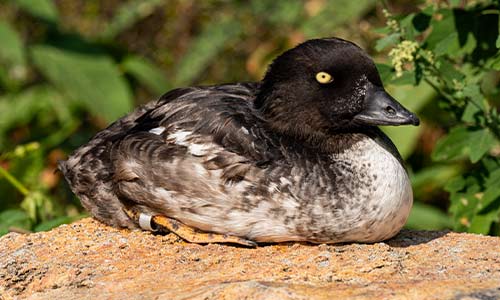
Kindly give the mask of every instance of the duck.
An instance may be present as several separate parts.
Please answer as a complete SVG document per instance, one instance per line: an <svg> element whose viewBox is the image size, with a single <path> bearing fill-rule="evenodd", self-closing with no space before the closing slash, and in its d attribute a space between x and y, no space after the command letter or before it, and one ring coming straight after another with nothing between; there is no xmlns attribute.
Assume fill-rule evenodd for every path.
<svg viewBox="0 0 500 300"><path fill-rule="evenodd" d="M227 242L253 246L260 243L299 242L322 243L342 243L349 242L372 243L386 240L396 235L404 225L409 215L413 200L411 184L400 154L389 138L379 129L380 125L419 125L419 119L386 92L374 62L364 50L352 42L339 38L332 37L308 40L286 51L273 60L261 81L177 88L121 118L97 134L58 165L71 189L94 218L115 227L155 231L159 228L176 233L182 238L192 242Z"/></svg>

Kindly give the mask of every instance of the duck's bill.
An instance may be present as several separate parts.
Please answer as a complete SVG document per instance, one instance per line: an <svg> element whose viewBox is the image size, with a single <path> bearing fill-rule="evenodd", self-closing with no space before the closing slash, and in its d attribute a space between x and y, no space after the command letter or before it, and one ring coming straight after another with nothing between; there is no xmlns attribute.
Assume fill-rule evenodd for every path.
<svg viewBox="0 0 500 300"><path fill-rule="evenodd" d="M384 89L372 85L367 88L367 92L365 98L365 109L354 117L356 122L368 125L413 125L417 126L420 122L418 117L413 113L409 111L405 108L385 91Z"/></svg>

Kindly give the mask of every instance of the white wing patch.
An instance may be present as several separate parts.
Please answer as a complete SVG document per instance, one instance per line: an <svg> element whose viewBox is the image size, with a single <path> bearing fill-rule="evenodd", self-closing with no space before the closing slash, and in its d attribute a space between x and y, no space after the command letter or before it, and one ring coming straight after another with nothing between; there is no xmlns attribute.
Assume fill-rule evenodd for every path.
<svg viewBox="0 0 500 300"><path fill-rule="evenodd" d="M165 127L161 126L160 127L154 128L150 130L149 131L149 132L157 135L161 135L166 129Z"/></svg>
<svg viewBox="0 0 500 300"><path fill-rule="evenodd" d="M189 144L188 146L188 150L192 155L197 156L203 156L207 154L209 150L213 148L213 144Z"/></svg>
<svg viewBox="0 0 500 300"><path fill-rule="evenodd" d="M180 130L168 135L167 140L172 140L175 144L187 147L189 153L195 156L203 156L209 154L210 150L212 150L218 146L212 143L196 143L189 141L189 137L193 134L191 131Z"/></svg>
<svg viewBox="0 0 500 300"><path fill-rule="evenodd" d="M192 134L192 132L190 131L180 130L170 134L166 139L173 140L175 144L181 145L183 146L187 146L190 144L186 141L188 136Z"/></svg>
<svg viewBox="0 0 500 300"><path fill-rule="evenodd" d="M249 135L249 133L248 129L242 126L241 129L241 130L245 135Z"/></svg>

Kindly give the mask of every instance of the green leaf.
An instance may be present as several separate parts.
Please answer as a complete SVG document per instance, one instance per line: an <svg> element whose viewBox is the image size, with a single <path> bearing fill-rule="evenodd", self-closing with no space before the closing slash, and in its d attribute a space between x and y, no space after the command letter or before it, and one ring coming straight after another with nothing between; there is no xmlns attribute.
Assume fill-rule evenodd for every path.
<svg viewBox="0 0 500 300"><path fill-rule="evenodd" d="M500 34L497 38L496 43L496 47L499 48L500 48Z"/></svg>
<svg viewBox="0 0 500 300"><path fill-rule="evenodd" d="M444 189L449 192L451 193L455 193L461 190L465 187L466 182L464 178L461 176L459 176L451 180L445 185Z"/></svg>
<svg viewBox="0 0 500 300"><path fill-rule="evenodd" d="M405 227L408 228L420 230L439 230L447 228L451 228L453 225L451 218L447 214L436 208L432 206L418 202L414 202L411 212Z"/></svg>
<svg viewBox="0 0 500 300"><path fill-rule="evenodd" d="M155 12L156 8L161 5L165 3L165 0L131 0L133 1L128 1L119 6L116 13L110 23L106 27L101 36L106 39L110 39L114 37L118 34L131 26L140 20L145 18Z"/></svg>
<svg viewBox="0 0 500 300"><path fill-rule="evenodd" d="M242 32L242 28L239 22L231 19L223 18L222 20L218 20L206 25L204 30L199 34L190 46L188 51L181 61L178 68L176 80L175 79L176 85L184 85L192 83L199 74L209 65L210 65L219 52L223 50L229 40L233 39Z"/></svg>
<svg viewBox="0 0 500 300"><path fill-rule="evenodd" d="M104 55L80 53L54 47L50 46L32 46L31 55L34 63L41 72L59 89L74 99L81 102L89 111L98 116L102 117L109 122L113 121L130 111L132 107L132 101L131 92L128 84L110 57Z"/></svg>
<svg viewBox="0 0 500 300"><path fill-rule="evenodd" d="M481 159L485 153L487 153L491 147L495 145L495 138L489 129L481 129L471 133L469 137L470 141L469 148L469 156L472 163L475 163Z"/></svg>
<svg viewBox="0 0 500 300"><path fill-rule="evenodd" d="M500 53L495 56L487 61L485 65L488 68L495 70L500 71Z"/></svg>
<svg viewBox="0 0 500 300"><path fill-rule="evenodd" d="M13 0L12 2L20 8L33 16L49 22L56 23L58 22L58 12L56 7L52 0Z"/></svg>
<svg viewBox="0 0 500 300"><path fill-rule="evenodd" d="M459 82L463 80L464 76L461 72L456 69L454 65L447 60L447 59L442 58L438 60L439 70L442 76L442 79L446 80L446 81L450 86L454 86L454 81L458 81Z"/></svg>
<svg viewBox="0 0 500 300"><path fill-rule="evenodd" d="M496 184L488 187L487 188L483 194L482 198L481 199L481 208L480 212L484 212L489 210L491 209L490 205L497 200L500 196L500 185L498 185L498 181ZM497 210L500 207L496 207Z"/></svg>
<svg viewBox="0 0 500 300"><path fill-rule="evenodd" d="M430 49L434 51L437 56L444 55L455 57L459 57L465 54L471 54L477 46L476 35L474 31L479 25L473 12L469 12L462 10L441 9L437 12L441 17L432 19L431 24L432 30L430 34L426 39L426 43Z"/></svg>
<svg viewBox="0 0 500 300"><path fill-rule="evenodd" d="M426 42L430 49L436 49L437 45L448 37L455 32L455 22L453 14L451 10L441 10L437 13L442 14L440 19L435 18L431 19L432 30L428 37L427 36Z"/></svg>
<svg viewBox="0 0 500 300"><path fill-rule="evenodd" d="M474 163L480 160L485 153L495 144L495 139L491 132L488 129L482 128L474 130L463 127L454 127L448 135L438 141L432 155L433 160L452 160L468 154L472 163Z"/></svg>
<svg viewBox="0 0 500 300"><path fill-rule="evenodd" d="M147 60L141 57L137 56L129 56L123 61L122 66L125 71L133 76L140 82L150 90L150 91L159 95L164 93L171 88L162 70L157 67L153 64Z"/></svg>
<svg viewBox="0 0 500 300"><path fill-rule="evenodd" d="M17 209L11 209L0 212L0 236L5 234L9 232L9 227L17 227L25 229L29 229L31 224L28 215L24 211Z"/></svg>
<svg viewBox="0 0 500 300"><path fill-rule="evenodd" d="M376 63L376 67L383 82L385 83L389 82L393 73L393 67L387 64L382 64Z"/></svg>
<svg viewBox="0 0 500 300"><path fill-rule="evenodd" d="M499 186L500 178L500 169L497 169L489 174L488 178L485 182L485 190L482 196L480 201L481 205L480 213L486 213L493 209L494 210L500 210L500 202L496 206L495 203L500 197L500 184Z"/></svg>
<svg viewBox="0 0 500 300"><path fill-rule="evenodd" d="M429 26L430 25L431 17L432 19L431 15L425 13L425 12L421 12L416 15L415 16L412 20L413 25L416 31L421 32L425 31Z"/></svg>
<svg viewBox="0 0 500 300"><path fill-rule="evenodd" d="M486 109L484 103L484 97L481 92L479 85L475 84L469 84L462 90L462 94L467 100L467 104L465 109L462 115L462 121L466 122L479 124L483 124L484 118L484 114L481 112Z"/></svg>
<svg viewBox="0 0 500 300"><path fill-rule="evenodd" d="M389 35L384 37L384 38L377 40L375 47L375 49L376 51L380 51L388 47L396 44L399 42L401 35L398 33L393 33Z"/></svg>
<svg viewBox="0 0 500 300"><path fill-rule="evenodd" d="M407 40L414 40L416 32L413 24L413 20L415 16L414 14L409 14L405 16L399 21L399 23L401 28L404 34L404 39Z"/></svg>
<svg viewBox="0 0 500 300"><path fill-rule="evenodd" d="M451 53L455 51L457 47L458 34L457 32L453 32L447 36L436 44L434 51L435 55L440 56L444 54Z"/></svg>
<svg viewBox="0 0 500 300"><path fill-rule="evenodd" d="M494 221L498 221L498 218L497 213L489 213L491 214L481 215L477 215L473 216L471 222L470 227L468 230L468 232L479 234L485 234L485 235L489 233L491 226L491 225Z"/></svg>
<svg viewBox="0 0 500 300"><path fill-rule="evenodd" d="M20 35L11 27L11 25L0 20L0 40L2 41L2 45L0 48L0 63L4 63L8 66L15 66L24 67L26 62L25 51Z"/></svg>

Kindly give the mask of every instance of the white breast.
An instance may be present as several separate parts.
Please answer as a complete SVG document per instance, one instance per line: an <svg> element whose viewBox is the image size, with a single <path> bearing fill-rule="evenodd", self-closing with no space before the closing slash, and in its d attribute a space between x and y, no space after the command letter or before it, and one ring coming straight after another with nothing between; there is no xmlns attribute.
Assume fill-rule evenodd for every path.
<svg viewBox="0 0 500 300"><path fill-rule="evenodd" d="M397 234L404 225L409 215L413 201L413 195L410 181L406 171L396 157L373 140L367 138L359 142L356 146L355 153L350 153L349 156L357 158L353 161L354 166L359 170L367 172L366 175L373 179L370 186L366 187L366 193L369 193L366 198L366 202L363 204L366 209L362 214L362 218L357 219L353 216L352 230L349 234L349 240L356 241L373 242L387 239ZM350 213L357 214L361 214L360 210L350 211L345 211L346 215Z"/></svg>

